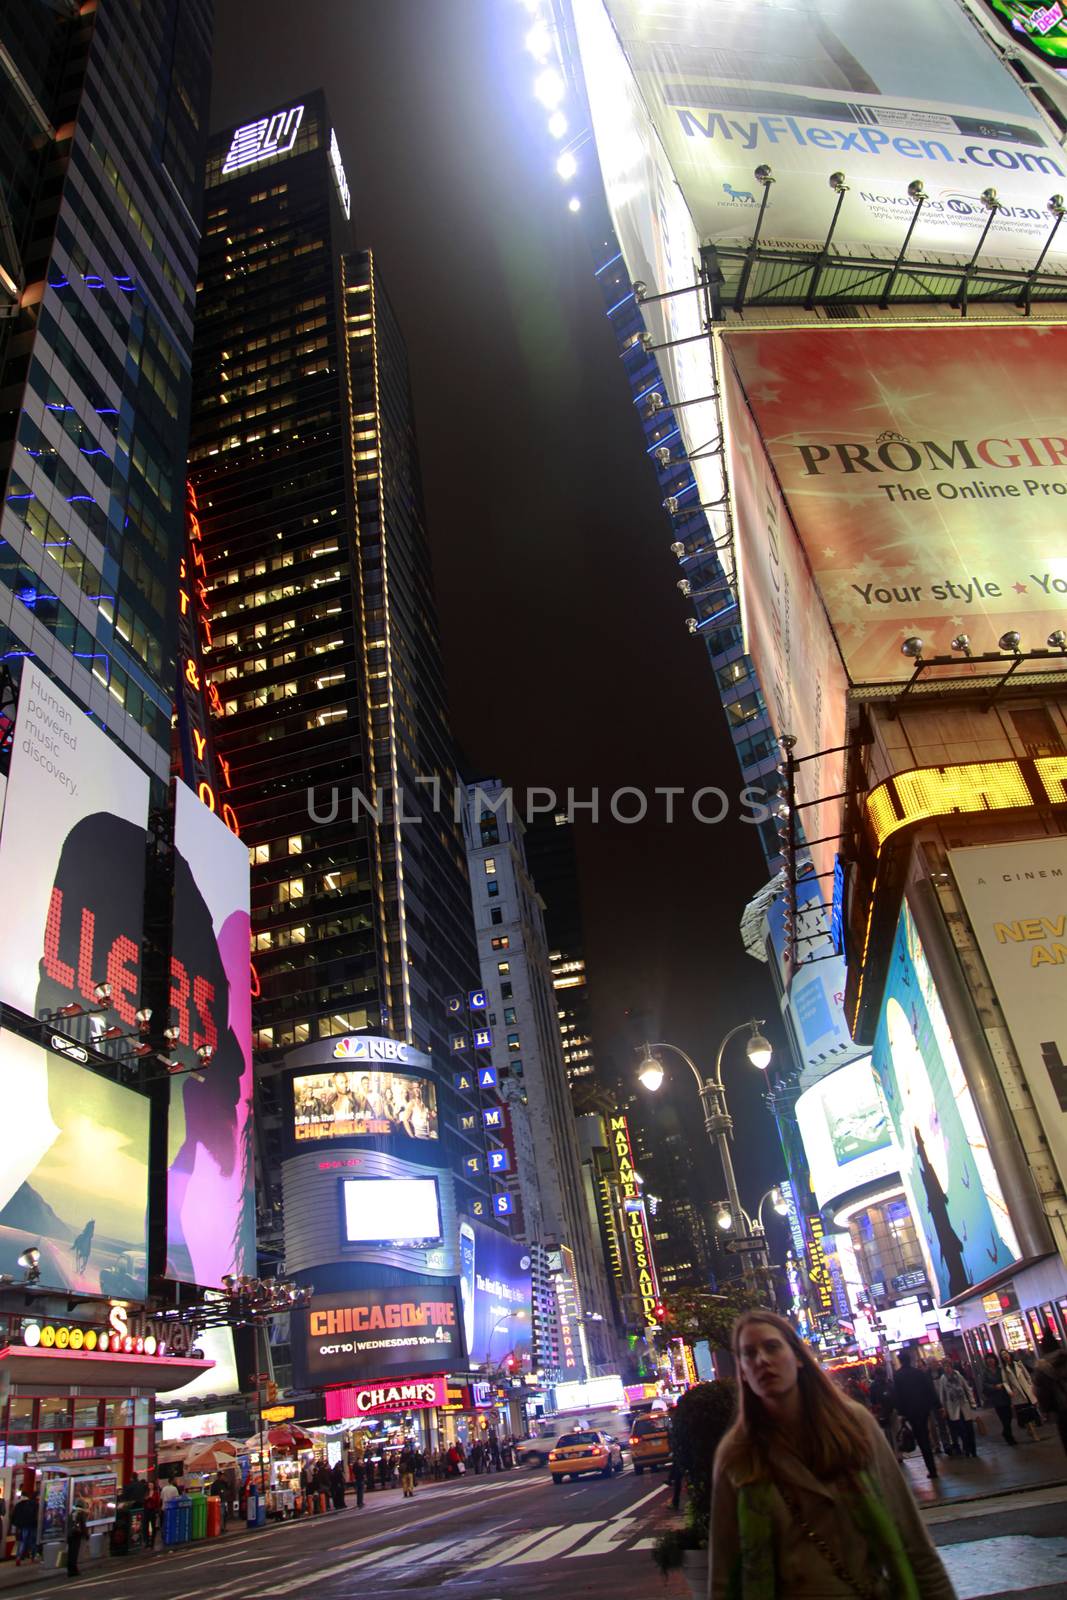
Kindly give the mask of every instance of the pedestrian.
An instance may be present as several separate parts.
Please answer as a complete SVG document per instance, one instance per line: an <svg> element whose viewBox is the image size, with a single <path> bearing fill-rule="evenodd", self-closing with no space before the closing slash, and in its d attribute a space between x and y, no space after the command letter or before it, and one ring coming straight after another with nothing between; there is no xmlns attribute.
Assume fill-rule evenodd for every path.
<svg viewBox="0 0 1067 1600"><path fill-rule="evenodd" d="M66 1570L69 1577L79 1576L78 1558L82 1542L88 1535L88 1524L84 1500L78 1500L75 1504L67 1528L67 1561Z"/></svg>
<svg viewBox="0 0 1067 1600"><path fill-rule="evenodd" d="M447 1452L447 1476L459 1476L461 1467L463 1463L457 1442L453 1442Z"/></svg>
<svg viewBox="0 0 1067 1600"><path fill-rule="evenodd" d="M146 1493L143 1505L143 1526L145 1547L154 1550L162 1506L162 1501L158 1482L153 1482Z"/></svg>
<svg viewBox="0 0 1067 1600"><path fill-rule="evenodd" d="M364 1504L364 1498L366 1483L366 1469L362 1450L355 1453L352 1463L352 1475L355 1488L357 1508L362 1508Z"/></svg>
<svg viewBox="0 0 1067 1600"><path fill-rule="evenodd" d="M320 1459L314 1469L313 1490L319 1498L319 1509L324 1510L330 1504L333 1486L330 1468L324 1459Z"/></svg>
<svg viewBox="0 0 1067 1600"><path fill-rule="evenodd" d="M415 1465L414 1460L414 1452L411 1444L408 1440L402 1448L399 1460L400 1480L404 1498L413 1498L415 1493L414 1482Z"/></svg>
<svg viewBox="0 0 1067 1600"><path fill-rule="evenodd" d="M208 1492L212 1497L217 1497L220 1503L220 1512L221 1530L225 1531L228 1519L229 1501L230 1490L227 1482L220 1471L209 1487Z"/></svg>
<svg viewBox="0 0 1067 1600"><path fill-rule="evenodd" d="M880 1368L872 1379L869 1394L870 1409L882 1430L887 1442L899 1461L900 1457L896 1447L895 1413L892 1395L892 1386L886 1372Z"/></svg>
<svg viewBox="0 0 1067 1600"><path fill-rule="evenodd" d="M342 1462L338 1460L334 1465L330 1474L332 1500L335 1509L340 1510L345 1508L346 1485L345 1472Z"/></svg>
<svg viewBox="0 0 1067 1600"><path fill-rule="evenodd" d="M799 1595L928 1600L955 1600L955 1593L927 1533L914 1498L872 1413L849 1401L823 1371L787 1321L768 1311L745 1312L734 1326L732 1346L739 1379L739 1415L715 1454L712 1497L709 1600L788 1600Z"/></svg>
<svg viewBox="0 0 1067 1600"><path fill-rule="evenodd" d="M934 1459L929 1430L930 1415L938 1409L939 1400L929 1373L913 1367L911 1350L905 1349L898 1354L899 1367L893 1381L893 1401L895 1409L912 1430L930 1478L935 1480L939 1475Z"/></svg>
<svg viewBox="0 0 1067 1600"><path fill-rule="evenodd" d="M942 1405L938 1402L930 1418L931 1440L935 1453L951 1457L960 1453L948 1423L947 1416ZM925 1362L925 1370L929 1375L934 1385L936 1395L940 1402L940 1384L944 1369L942 1363L936 1360Z"/></svg>
<svg viewBox="0 0 1067 1600"><path fill-rule="evenodd" d="M12 1513L11 1526L16 1535L16 1566L21 1565L22 1561L28 1559L32 1562L36 1559L38 1526L40 1514L40 1501L38 1491L34 1488L29 1495L25 1495L16 1502Z"/></svg>
<svg viewBox="0 0 1067 1600"><path fill-rule="evenodd" d="M1005 1349L1002 1356L1002 1368L1006 1385L1011 1395L1015 1420L1018 1425L1027 1429L1034 1442L1039 1442L1041 1437L1038 1431L1039 1413L1037 1409L1035 1388L1030 1374L1017 1353Z"/></svg>
<svg viewBox="0 0 1067 1600"><path fill-rule="evenodd" d="M1043 1413L1054 1416L1063 1448L1067 1452L1067 1353L1058 1338L1050 1332L1046 1332L1041 1341L1040 1348L1041 1358L1038 1362L1033 1374L1036 1397Z"/></svg>
<svg viewBox="0 0 1067 1600"><path fill-rule="evenodd" d="M977 1458L976 1434L974 1420L976 1402L973 1392L958 1363L950 1360L944 1364L938 1386L938 1392L941 1408L957 1451L967 1458Z"/></svg>
<svg viewBox="0 0 1067 1600"><path fill-rule="evenodd" d="M1012 1428L1013 1406L1011 1392L1007 1385L998 1355L986 1353L981 1374L983 1401L994 1410L1000 1422L1005 1443L1014 1448L1017 1444Z"/></svg>

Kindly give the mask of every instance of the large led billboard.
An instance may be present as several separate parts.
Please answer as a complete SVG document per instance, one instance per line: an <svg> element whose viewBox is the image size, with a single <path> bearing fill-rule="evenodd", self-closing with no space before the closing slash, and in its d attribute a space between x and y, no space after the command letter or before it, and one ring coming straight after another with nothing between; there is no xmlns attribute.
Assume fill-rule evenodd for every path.
<svg viewBox="0 0 1067 1600"><path fill-rule="evenodd" d="M1067 983L1067 839L1061 836L949 851L950 865L991 978L1061 1181L1067 1182Z"/></svg>
<svg viewBox="0 0 1067 1600"><path fill-rule="evenodd" d="M402 1177L378 1178L342 1178L343 1237L346 1244L404 1244L421 1247L441 1240L441 1212L437 1182L433 1177L406 1178Z"/></svg>
<svg viewBox="0 0 1067 1600"><path fill-rule="evenodd" d="M0 1154L0 1271L22 1281L18 1257L29 1245L38 1247L41 1287L143 1301L147 1291L147 1242L149 1107L147 1098L96 1073L61 1054L44 1049L7 1029L0 1028L0 1101L4 1118Z"/></svg>
<svg viewBox="0 0 1067 1600"><path fill-rule="evenodd" d="M753 661L775 734L795 736L798 760L794 781L808 839L822 841L811 848L816 874L824 885L831 881L836 837L840 831L840 800L818 803L822 796L839 796L843 787L847 678L834 636L797 533L777 483L758 428L728 361L723 370L724 413L745 648Z"/></svg>
<svg viewBox="0 0 1067 1600"><path fill-rule="evenodd" d="M370 1070L349 1071L339 1070L297 1075L292 1081L293 1103L293 1138L298 1142L398 1136L421 1140L436 1140L439 1134L435 1085L427 1079L390 1071Z"/></svg>
<svg viewBox="0 0 1067 1600"><path fill-rule="evenodd" d="M220 1287L223 1277L254 1272L256 1261L252 1108L253 1080L251 1034L249 878L248 849L185 785L177 783L175 807L175 873L170 985L170 1024L179 1030L173 1054L187 1070L171 1082L168 1115L167 1276L206 1287ZM198 1051L210 1052L205 1066Z"/></svg>
<svg viewBox="0 0 1067 1600"><path fill-rule="evenodd" d="M22 673L0 842L0 880L3 884L3 915L0 919L0 1000L31 1016L77 1004L88 1010L97 1006L96 985L111 984L109 1025L135 1026L139 998L149 777L35 664L27 659Z"/></svg>
<svg viewBox="0 0 1067 1600"><path fill-rule="evenodd" d="M1062 383L1067 364L1067 327L947 326L736 332L725 339L851 677L858 685L910 677L915 661L900 652L905 637L920 638L926 654L947 654L953 637L966 633L973 653L996 650L1001 635L1016 630L1026 645L1043 646L1049 630L1062 622L1067 586L1062 529L1067 503L1067 436L1062 417ZM753 573L742 524L742 583Z"/></svg>
<svg viewBox="0 0 1067 1600"><path fill-rule="evenodd" d="M444 1371L462 1366L462 1345L457 1292L453 1286L412 1283L405 1285L314 1294L308 1312L292 1312L289 1322L295 1382L301 1387L317 1387L383 1378L402 1373L415 1376L428 1371Z"/></svg>
<svg viewBox="0 0 1067 1600"><path fill-rule="evenodd" d="M867 1056L836 1069L800 1095L796 1103L796 1116L804 1144L813 1190L820 1209L848 1192L898 1173L898 1159L883 1099Z"/></svg>
<svg viewBox="0 0 1067 1600"><path fill-rule="evenodd" d="M905 902L898 919L892 959L873 1049L873 1062L885 1099L901 1172L932 1285L936 1285L940 1303L949 1300L1020 1259L1019 1245L987 1143L910 910Z"/></svg>
<svg viewBox="0 0 1067 1600"><path fill-rule="evenodd" d="M506 1235L479 1223L463 1220L459 1228L460 1292L467 1356L472 1366L493 1368L501 1364L508 1354L524 1357L531 1349L532 1321L531 1257L528 1247L514 1242Z"/></svg>
<svg viewBox="0 0 1067 1600"><path fill-rule="evenodd" d="M701 240L716 244L749 242L764 192L754 169L768 165L773 177L761 238L769 247L819 248L827 235L837 200L828 180L840 172L848 186L833 239L837 249L896 257L915 209L908 185L920 179L928 195L909 243L914 253L970 258L988 217L981 193L995 186L1005 207L996 216L986 251L989 260L1032 266L1051 229L1047 200L1063 183L1067 160L1041 118L956 0L897 0L890 6L846 0L790 0L790 4L727 0L573 0L582 63L599 155L613 169L621 158L609 148L618 120L598 90L613 65L609 49L624 54L644 111L643 142L657 141ZM586 16L596 7L609 21L608 42ZM1059 236L1050 255L1067 253L1067 238Z"/></svg>

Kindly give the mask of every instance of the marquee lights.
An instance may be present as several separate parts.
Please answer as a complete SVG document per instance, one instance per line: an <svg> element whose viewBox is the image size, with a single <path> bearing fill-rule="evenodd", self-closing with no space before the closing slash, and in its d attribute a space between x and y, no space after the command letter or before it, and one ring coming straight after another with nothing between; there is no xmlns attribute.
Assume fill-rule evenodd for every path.
<svg viewBox="0 0 1067 1600"><path fill-rule="evenodd" d="M304 106L299 105L239 127L233 133L230 148L221 170L224 177L261 162L291 153L302 121Z"/></svg>

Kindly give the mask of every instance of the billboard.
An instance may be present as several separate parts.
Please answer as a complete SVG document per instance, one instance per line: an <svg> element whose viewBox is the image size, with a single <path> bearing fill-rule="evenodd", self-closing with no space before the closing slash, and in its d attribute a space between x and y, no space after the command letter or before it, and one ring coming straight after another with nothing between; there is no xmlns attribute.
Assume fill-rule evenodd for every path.
<svg viewBox="0 0 1067 1600"><path fill-rule="evenodd" d="M302 1388L365 1381L379 1381L394 1374L418 1375L462 1366L462 1344L457 1290L450 1285L412 1283L402 1286L314 1294L308 1313L291 1313L290 1326L295 1382Z"/></svg>
<svg viewBox="0 0 1067 1600"><path fill-rule="evenodd" d="M931 1283L936 1286L939 1303L954 1297L1021 1258L1018 1243L979 1118L910 911L905 903L898 919L890 971L873 1048L873 1063L885 1099L901 1172Z"/></svg>
<svg viewBox="0 0 1067 1600"><path fill-rule="evenodd" d="M831 626L817 591L812 573L772 470L758 428L728 360L724 364L722 389L745 648L754 663L775 734L796 736L795 786L808 838L825 841L811 849L816 873L824 884L831 882L836 836L840 830L840 799L817 805L820 796L840 796L843 780L847 678Z"/></svg>
<svg viewBox="0 0 1067 1600"><path fill-rule="evenodd" d="M1013 42L1023 45L1060 72L1067 72L1067 11L1060 0L984 0L984 4L1010 33Z"/></svg>
<svg viewBox="0 0 1067 1600"><path fill-rule="evenodd" d="M987 967L1061 1181L1067 1182L1067 988L1063 979L1067 957L1067 839L1057 837L949 851L950 865Z"/></svg>
<svg viewBox="0 0 1067 1600"><path fill-rule="evenodd" d="M796 1115L803 1141L816 1201L821 1209L849 1191L898 1173L898 1160L885 1107L872 1070L870 1055L836 1069L797 1097Z"/></svg>
<svg viewBox="0 0 1067 1600"><path fill-rule="evenodd" d="M347 1244L364 1244L405 1243L421 1247L441 1240L441 1210L436 1179L429 1177L408 1178L402 1177L376 1178L342 1178L343 1237Z"/></svg>
<svg viewBox="0 0 1067 1600"><path fill-rule="evenodd" d="M907 186L921 179L928 195L910 242L913 252L969 259L988 216L979 196L992 185L1004 199L986 250L993 261L1031 266L1051 229L1046 203L1067 170L1067 160L1023 91L955 0L896 0L891 7L846 0L791 0L788 5L735 0L595 0L606 12L626 55L652 127L702 240L719 244L749 242L763 191L753 172L764 163L774 171L762 237L769 247L821 247L837 202L828 180L841 171L849 186L833 240L838 249L896 257L914 210ZM602 160L612 130L592 94L594 131ZM584 77L595 80L602 67L579 29ZM1054 255L1067 253L1067 239L1057 238Z"/></svg>
<svg viewBox="0 0 1067 1600"><path fill-rule="evenodd" d="M341 1069L294 1076L292 1083L294 1113L292 1129L296 1142L391 1136L397 1135L419 1140L438 1139L438 1118L435 1086L430 1080L390 1071Z"/></svg>
<svg viewBox="0 0 1067 1600"><path fill-rule="evenodd" d="M203 1353L204 1358L215 1363L211 1369L201 1373L180 1388L167 1390L166 1404L184 1403L207 1396L219 1396L239 1393L241 1386L238 1373L233 1329L228 1327L211 1327L195 1331L194 1346Z"/></svg>
<svg viewBox="0 0 1067 1600"><path fill-rule="evenodd" d="M532 1329L531 1257L528 1247L515 1243L506 1235L477 1222L463 1220L459 1230L460 1262L460 1292L467 1357L472 1366L494 1368L512 1353L521 1359L530 1354Z"/></svg>
<svg viewBox="0 0 1067 1600"><path fill-rule="evenodd" d="M253 1080L251 1037L249 871L248 849L184 784L175 788L175 866L170 984L170 1023L179 1030L173 1054L185 1068L202 1068L197 1050L203 1046L213 1051L205 1069L186 1072L171 1082L168 1114L167 1277L207 1287L220 1287L224 1276L254 1273L256 1258L252 1106Z"/></svg>
<svg viewBox="0 0 1067 1600"><path fill-rule="evenodd" d="M728 334L726 341L854 683L882 682L909 678L915 663L900 653L907 636L923 638L927 654L947 654L953 637L966 632L975 653L996 649L1001 635L1014 629L1030 645L1043 646L1048 631L1061 623L1067 585L1061 526L1067 501L1067 438L1062 423L1062 374L1067 362L1067 327L951 327L800 330Z"/></svg>
<svg viewBox="0 0 1067 1600"><path fill-rule="evenodd" d="M727 532L724 513L713 508L724 499L725 487L720 455L709 447L720 435L710 343L704 335L702 297L694 290L698 279L700 239L601 0L572 0L572 10L608 206L630 279L645 282L650 295L669 295L643 303L642 316L654 342L667 397L686 406L673 414L691 464L696 490L691 499L708 505L707 516L716 538Z"/></svg>
<svg viewBox="0 0 1067 1600"><path fill-rule="evenodd" d="M18 1257L31 1244L40 1249L40 1286L89 1294L143 1300L147 1292L147 1242L149 1103L146 1097L0 1027L0 1104L4 1109L4 1136L0 1146L0 1271L22 1281Z"/></svg>
<svg viewBox="0 0 1067 1600"><path fill-rule="evenodd" d="M104 981L112 986L109 1022L135 1027L140 997L145 854L149 795L149 778L86 714L34 664L27 660L22 673L0 843L0 879L4 886L4 914L0 921L0 1000L30 1016L70 1005L95 1006L94 989Z"/></svg>

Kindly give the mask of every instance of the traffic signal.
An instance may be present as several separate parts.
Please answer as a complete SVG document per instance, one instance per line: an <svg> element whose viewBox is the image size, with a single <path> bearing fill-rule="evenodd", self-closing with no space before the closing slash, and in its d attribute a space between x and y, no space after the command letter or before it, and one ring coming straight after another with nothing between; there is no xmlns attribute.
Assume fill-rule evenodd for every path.
<svg viewBox="0 0 1067 1600"><path fill-rule="evenodd" d="M668 1309L662 1301L656 1301L653 1310L653 1315L656 1321L662 1325L668 1320Z"/></svg>
<svg viewBox="0 0 1067 1600"><path fill-rule="evenodd" d="M266 1385L266 1397L268 1405L274 1405L277 1401L279 1392L277 1383L273 1380L269 1380Z"/></svg>

